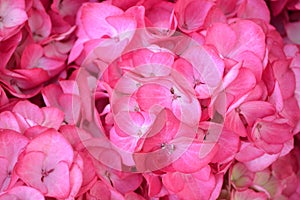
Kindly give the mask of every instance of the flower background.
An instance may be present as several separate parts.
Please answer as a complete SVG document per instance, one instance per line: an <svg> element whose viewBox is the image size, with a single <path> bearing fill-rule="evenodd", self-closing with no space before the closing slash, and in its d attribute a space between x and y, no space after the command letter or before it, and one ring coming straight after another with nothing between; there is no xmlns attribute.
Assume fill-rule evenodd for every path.
<svg viewBox="0 0 300 200"><path fill-rule="evenodd" d="M155 200L258 199L300 200L300 1L294 0L118 0L97 1L93 0L0 0L0 200L22 199L27 200L75 199L82 200L106 199L127 200Z"/></svg>

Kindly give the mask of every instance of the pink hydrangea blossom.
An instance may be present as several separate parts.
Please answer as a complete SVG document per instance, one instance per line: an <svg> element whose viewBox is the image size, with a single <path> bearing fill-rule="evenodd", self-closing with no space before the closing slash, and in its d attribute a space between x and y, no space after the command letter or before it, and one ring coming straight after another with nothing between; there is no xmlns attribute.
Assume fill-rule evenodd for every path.
<svg viewBox="0 0 300 200"><path fill-rule="evenodd" d="M135 200L165 200L262 199L300 199L300 36L300 3L296 0L128 0L74 0L0 0L0 200L22 199L35 200L92 200L96 199Z"/></svg>

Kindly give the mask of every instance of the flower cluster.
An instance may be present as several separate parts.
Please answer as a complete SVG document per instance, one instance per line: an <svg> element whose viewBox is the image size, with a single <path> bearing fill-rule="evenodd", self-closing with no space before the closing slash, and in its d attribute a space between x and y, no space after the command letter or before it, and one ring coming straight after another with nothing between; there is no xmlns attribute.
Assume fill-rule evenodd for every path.
<svg viewBox="0 0 300 200"><path fill-rule="evenodd" d="M300 2L296 0L176 0L109 0L105 1L85 0L0 0L0 200L13 199L40 200L54 199L77 200L107 199L126 200L168 199L172 200L257 199L300 199Z"/></svg>

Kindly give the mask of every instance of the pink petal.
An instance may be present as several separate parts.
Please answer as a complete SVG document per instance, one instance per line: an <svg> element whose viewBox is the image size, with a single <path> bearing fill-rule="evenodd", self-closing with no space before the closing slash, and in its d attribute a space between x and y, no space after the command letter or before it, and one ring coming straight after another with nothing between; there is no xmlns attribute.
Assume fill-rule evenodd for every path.
<svg viewBox="0 0 300 200"><path fill-rule="evenodd" d="M148 195L151 197L157 194L161 191L163 184L162 186L161 178L158 176L154 174L143 174L143 176L146 180L148 185L149 185L149 188Z"/></svg>
<svg viewBox="0 0 300 200"><path fill-rule="evenodd" d="M42 125L47 127L49 128L53 128L57 130L61 125L64 119L64 113L60 110L56 108L52 107L44 107L41 109L44 115L44 122L43 120Z"/></svg>
<svg viewBox="0 0 300 200"><path fill-rule="evenodd" d="M261 19L268 23L270 22L270 12L265 1L261 0L244 0L241 4L238 10L237 15L238 17L243 18L249 18L247 19L256 18Z"/></svg>
<svg viewBox="0 0 300 200"><path fill-rule="evenodd" d="M0 63L0 69L2 70L7 67L6 66L9 60L16 49L21 39L21 32L9 38L4 41L1 41L0 46L0 54L1 58Z"/></svg>
<svg viewBox="0 0 300 200"><path fill-rule="evenodd" d="M62 88L55 84L51 84L43 88L42 93L44 101L47 106L51 106L58 107L59 105L57 100L57 96L58 97L63 94Z"/></svg>
<svg viewBox="0 0 300 200"><path fill-rule="evenodd" d="M49 174L49 176L44 178L44 184L46 185L47 189L47 196L51 196L59 198L62 198L67 197L70 191L70 183L69 176L70 178L69 171L69 164L64 162L59 162L56 166L53 172Z"/></svg>
<svg viewBox="0 0 300 200"><path fill-rule="evenodd" d="M265 35L263 31L260 26L259 26L255 23L249 20L238 20L236 21L230 25L232 29L233 30L234 30L236 34L238 39L234 51L233 49L229 55L230 57L234 57L239 54L245 51L251 51L256 54L259 58L263 60L265 53Z"/></svg>
<svg viewBox="0 0 300 200"><path fill-rule="evenodd" d="M116 15L120 15L124 12L122 10L114 6L107 3L85 3L81 8L82 10L81 14L82 14L79 19L82 20L83 27L87 35L92 39L100 38L106 35L111 36L113 35L113 31L111 26L110 26L106 20L107 17Z"/></svg>
<svg viewBox="0 0 300 200"><path fill-rule="evenodd" d="M135 20L133 17L125 16L107 16L106 19L107 23L111 25L115 30L112 36L112 37L116 37L122 40L126 39L131 40L134 34L136 26L137 25Z"/></svg>
<svg viewBox="0 0 300 200"><path fill-rule="evenodd" d="M180 29L184 32L190 32L198 30L203 26L206 17L209 11L212 7L214 3L207 1L203 0L199 1L191 0L180 0L182 1L177 1L175 7L175 12L178 17L178 25Z"/></svg>
<svg viewBox="0 0 300 200"><path fill-rule="evenodd" d="M1 157L3 156L1 154L0 161L0 184L1 182L0 188L0 192L1 192L5 191L8 187L11 180L10 179L9 172L8 174L9 168L9 161L5 158Z"/></svg>
<svg viewBox="0 0 300 200"><path fill-rule="evenodd" d="M215 46L220 53L224 56L228 55L230 52L234 47L237 41L237 36L235 32L229 25L221 23L214 23L216 24L212 24L212 26L208 28L206 38L206 44Z"/></svg>
<svg viewBox="0 0 300 200"><path fill-rule="evenodd" d="M247 93L254 88L256 84L256 80L252 72L249 70L245 68L241 68L238 75L226 88L226 92L229 99L230 100L226 103L229 104L229 105L241 99L241 97Z"/></svg>
<svg viewBox="0 0 300 200"><path fill-rule="evenodd" d="M276 160L278 159L279 155L277 154L272 154L274 155L267 154L262 150L256 147L251 143L244 143L246 142L242 143L242 144L240 152L236 155L236 159L241 162L242 162L246 165L249 170L254 171L260 171L265 169L266 168Z"/></svg>
<svg viewBox="0 0 300 200"><path fill-rule="evenodd" d="M28 23L32 33L35 40L36 41L41 41L41 40L46 38L50 35L51 31L52 23L51 25L51 20L48 14L45 10L44 7L40 1L33 1L33 8L35 8L31 10L30 16L28 19Z"/></svg>
<svg viewBox="0 0 300 200"><path fill-rule="evenodd" d="M259 118L263 118L274 114L275 113L275 109L273 105L267 102L261 101L249 101L244 103L239 107L241 111L241 113L245 118L249 126L253 126L254 122ZM259 108L264 108L262 109L257 109Z"/></svg>
<svg viewBox="0 0 300 200"><path fill-rule="evenodd" d="M244 67L252 71L253 75L254 74L257 81L260 81L262 76L263 70L263 63L262 63L260 58L254 53L250 51L244 51L244 52L236 56L235 57L236 60L243 63L243 67Z"/></svg>
<svg viewBox="0 0 300 200"><path fill-rule="evenodd" d="M129 192L131 193L126 193L125 196L125 200L145 200L145 198L138 194L134 192Z"/></svg>
<svg viewBox="0 0 300 200"><path fill-rule="evenodd" d="M17 69L13 71L12 76L13 79L12 80L16 82L14 86L18 88L15 93L22 93L26 94L26 89L31 90L29 89L34 89L36 86L38 90L37 92L39 92L41 88L39 88L40 85L49 79L49 75L48 74L45 70L38 68L33 68L31 69ZM31 94L34 95L34 94L35 93Z"/></svg>
<svg viewBox="0 0 300 200"><path fill-rule="evenodd" d="M9 111L5 111L0 113L0 128L4 129L8 129L13 130L19 132L23 132L26 128L30 127L29 126L24 119L20 116L13 113Z"/></svg>
<svg viewBox="0 0 300 200"><path fill-rule="evenodd" d="M37 151L42 152L48 156L45 159L45 165L48 167L52 167L52 168L56 166L56 164L62 161L66 162L69 166L72 163L74 154L71 146L65 138L59 133L53 129L48 129L48 130L41 134L37 137L32 140L27 146L26 148L26 152Z"/></svg>
<svg viewBox="0 0 300 200"><path fill-rule="evenodd" d="M184 150L183 154L181 155L179 159L173 162L172 165L176 171L184 173L192 173L197 171L204 167L210 162L211 162L213 158L217 151L217 146L212 150L208 152L206 152L206 156L204 157L200 157L201 155L200 154L201 150L205 149L206 144L204 144L197 142L193 142L188 148ZM180 148L180 145L176 145L175 148Z"/></svg>
<svg viewBox="0 0 300 200"><path fill-rule="evenodd" d="M25 69L29 69L34 67L38 67L38 61L43 55L43 49L40 45L36 44L30 44L32 45L28 45L24 50L22 54L21 61L21 67Z"/></svg>
<svg viewBox="0 0 300 200"><path fill-rule="evenodd" d="M27 15L25 11L26 10L15 8L10 11L7 16L4 17L4 26L8 28L15 27L13 26L18 26L25 22L27 19Z"/></svg>
<svg viewBox="0 0 300 200"><path fill-rule="evenodd" d="M215 177L211 174L210 173L209 167L207 167L207 168L193 174L184 174L177 172L172 173L168 173L164 176L163 177L163 182L165 186L170 192L175 193L181 199L188 199L192 200L205 199L211 195L215 187L216 182ZM204 176L208 178L207 179L203 179L200 177L204 177ZM173 184L176 183L178 184Z"/></svg>
<svg viewBox="0 0 300 200"><path fill-rule="evenodd" d="M227 130L223 130L217 143L218 143L219 148L218 151L212 160L212 162L220 164L229 162L234 159L234 158L236 154L239 150L240 146L240 142L239 138L236 134L232 132Z"/></svg>
<svg viewBox="0 0 300 200"><path fill-rule="evenodd" d="M0 195L0 200L10 200L15 198L18 199L35 200L43 200L45 199L41 192L33 188L25 186L18 186L14 187L2 195Z"/></svg>
<svg viewBox="0 0 300 200"><path fill-rule="evenodd" d="M41 110L37 105L33 104L28 101L21 101L15 105L13 109L13 112L15 112L19 114L26 119L31 121L37 124L42 124L42 123L44 120L44 116Z"/></svg>
<svg viewBox="0 0 300 200"><path fill-rule="evenodd" d="M161 85L157 84L149 84L141 86L137 92L137 101L139 105L142 110L146 111L150 110L153 106L158 105L162 106L163 107L169 108L171 107L172 95L169 89Z"/></svg>
<svg viewBox="0 0 300 200"><path fill-rule="evenodd" d="M228 129L233 131L237 134L243 137L246 137L247 135L247 133L245 125L243 122L241 117L239 113L234 109L230 113L226 115L225 125Z"/></svg>
<svg viewBox="0 0 300 200"><path fill-rule="evenodd" d="M43 183L41 178L42 176L41 171L44 167L43 162L46 157L45 153L36 151L31 151L33 152L26 153L25 155L21 156L17 166L16 167L16 172L17 174L26 184L35 188L44 194L47 194L48 192L47 186Z"/></svg>
<svg viewBox="0 0 300 200"><path fill-rule="evenodd" d="M278 122L279 123L262 120L257 120L253 127L252 136L254 140L257 139L261 139L268 143L273 144L282 144L287 141L291 139L292 137L291 127L286 123L282 123Z"/></svg>
<svg viewBox="0 0 300 200"><path fill-rule="evenodd" d="M219 84L222 79L223 74L224 70L224 63L222 59L218 56L214 50L206 46L200 47L202 46L198 46L196 47L192 47L185 51L182 56L184 58L193 65L194 69L198 74L199 72L200 77L196 77L197 79L205 84L207 84L207 86L210 92L214 88Z"/></svg>
<svg viewBox="0 0 300 200"><path fill-rule="evenodd" d="M16 162L16 159L21 152L22 151L23 151L28 142L28 139L21 134L12 130L4 129L0 129L0 139L1 145L6 146L6 148L1 148L0 151L0 156L3 157L4 157L12 161L15 160Z"/></svg>
<svg viewBox="0 0 300 200"><path fill-rule="evenodd" d="M112 0L112 4L124 10L126 10L130 8L131 7L135 7L133 6L138 5L142 2L144 1L142 0Z"/></svg>

